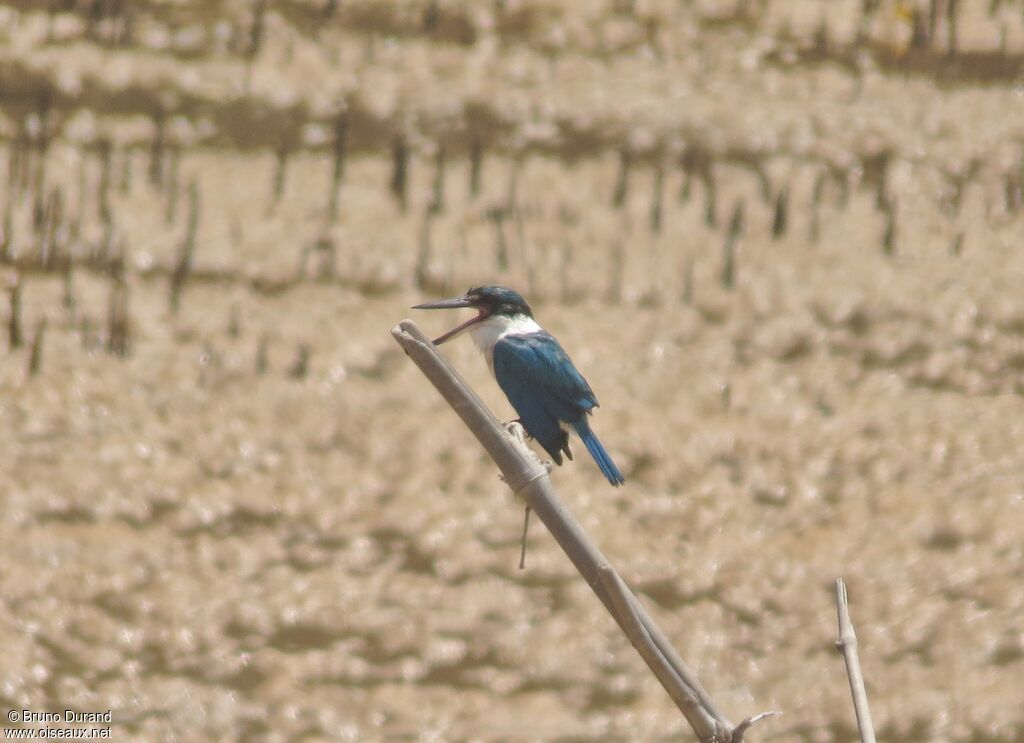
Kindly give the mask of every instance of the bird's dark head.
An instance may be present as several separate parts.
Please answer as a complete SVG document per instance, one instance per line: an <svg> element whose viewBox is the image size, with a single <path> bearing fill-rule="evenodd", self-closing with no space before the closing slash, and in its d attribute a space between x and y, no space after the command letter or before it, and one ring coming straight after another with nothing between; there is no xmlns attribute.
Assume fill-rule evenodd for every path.
<svg viewBox="0 0 1024 743"><path fill-rule="evenodd" d="M495 285L489 285L471 288L461 297L416 305L412 309L434 309L473 308L478 311L477 316L460 325L436 339L434 344L440 344L452 338L476 324L484 321L491 317L513 317L520 316L533 317L531 307L520 294L506 287Z"/></svg>

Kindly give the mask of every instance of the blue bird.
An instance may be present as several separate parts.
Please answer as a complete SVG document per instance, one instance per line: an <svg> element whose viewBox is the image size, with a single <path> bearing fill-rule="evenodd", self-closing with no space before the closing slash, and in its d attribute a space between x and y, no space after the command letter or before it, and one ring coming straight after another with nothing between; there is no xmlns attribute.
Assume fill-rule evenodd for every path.
<svg viewBox="0 0 1024 743"><path fill-rule="evenodd" d="M503 286L483 286L469 289L463 297L416 305L413 309L475 308L479 314L434 340L438 346L468 330L485 357L499 385L518 414L527 433L539 442L556 463L562 465L562 453L572 459L568 441L570 429L578 435L610 483L616 487L624 482L623 476L590 427L588 417L599 404L590 387L557 340L534 320L531 308L520 294Z"/></svg>

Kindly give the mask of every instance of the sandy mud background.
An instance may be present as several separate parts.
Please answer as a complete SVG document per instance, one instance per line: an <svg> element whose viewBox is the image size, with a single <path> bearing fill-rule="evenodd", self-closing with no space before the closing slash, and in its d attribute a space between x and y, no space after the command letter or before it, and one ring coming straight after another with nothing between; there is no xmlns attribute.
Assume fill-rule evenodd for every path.
<svg viewBox="0 0 1024 743"><path fill-rule="evenodd" d="M1024 6L1021 2L699 1L230 0L0 2L0 544L0 708L112 710L115 740L668 741L689 735L673 706L542 528L532 530L528 570L516 570L521 513L482 451L388 336L413 303L491 281L518 287L584 371L602 401L594 426L629 480L613 491L585 456L554 474L557 488L734 720L770 708L786 712L757 730L756 740L846 742L855 736L847 682L834 642L833 578L848 579L879 738L894 741L1024 741L1024 292L1024 87ZM512 412L466 339L445 350L503 418ZM428 333L452 326L452 313L417 317Z"/></svg>

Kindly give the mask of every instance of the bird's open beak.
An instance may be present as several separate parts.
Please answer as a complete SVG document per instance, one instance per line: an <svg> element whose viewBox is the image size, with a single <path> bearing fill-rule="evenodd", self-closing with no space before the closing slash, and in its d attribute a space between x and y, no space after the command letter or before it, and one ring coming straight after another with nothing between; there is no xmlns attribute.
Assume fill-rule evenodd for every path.
<svg viewBox="0 0 1024 743"><path fill-rule="evenodd" d="M466 308L475 307L472 303L464 297L455 298L420 304L412 307L412 309L443 309ZM439 345L455 337L467 329L474 324L486 319L488 315L486 311L482 308L476 308L480 311L477 316L461 324L433 340L434 345Z"/></svg>

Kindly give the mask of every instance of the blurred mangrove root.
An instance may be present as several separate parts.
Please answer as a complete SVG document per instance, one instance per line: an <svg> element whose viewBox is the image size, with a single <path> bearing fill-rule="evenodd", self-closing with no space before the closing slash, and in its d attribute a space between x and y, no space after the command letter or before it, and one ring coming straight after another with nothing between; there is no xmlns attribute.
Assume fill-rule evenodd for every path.
<svg viewBox="0 0 1024 743"><path fill-rule="evenodd" d="M813 189L812 198L811 215L809 229L809 241L813 244L817 244L820 238L820 211L824 193L824 189L827 177L824 172L819 172L815 179Z"/></svg>
<svg viewBox="0 0 1024 743"><path fill-rule="evenodd" d="M329 220L333 223L337 216L339 195L344 178L347 149L348 127L348 114L343 111L338 116L335 123L335 134L333 146L333 163L332 180L328 206Z"/></svg>
<svg viewBox="0 0 1024 743"><path fill-rule="evenodd" d="M288 165L290 157L290 148L289 143L282 141L275 150L275 167L270 205L270 210L280 202L284 194L286 183Z"/></svg>
<svg viewBox="0 0 1024 743"><path fill-rule="evenodd" d="M772 228L772 233L773 239L777 240L785 234L788 222L788 208L789 190L787 185L780 190L775 201Z"/></svg>
<svg viewBox="0 0 1024 743"><path fill-rule="evenodd" d="M444 192L446 168L446 151L443 143L439 143L437 147L435 162L435 168L431 202L428 207L429 211L434 214L440 214L444 209Z"/></svg>
<svg viewBox="0 0 1024 743"><path fill-rule="evenodd" d="M509 265L509 252L508 243L504 229L504 224L506 217L506 211L498 206L487 211L486 216L493 226L495 245L495 263L499 272L507 270Z"/></svg>
<svg viewBox="0 0 1024 743"><path fill-rule="evenodd" d="M687 203L691 198L693 178L693 171L689 169L685 169L683 172L683 176L678 197L679 203Z"/></svg>
<svg viewBox="0 0 1024 743"><path fill-rule="evenodd" d="M571 268L573 263L573 256L572 245L570 241L566 240L563 244L560 258L559 271L560 299L564 302L572 301L573 293L571 278L572 274Z"/></svg>
<svg viewBox="0 0 1024 743"><path fill-rule="evenodd" d="M660 162L655 166L652 199L649 216L649 223L651 231L655 233L660 233L662 225L664 178L664 167Z"/></svg>
<svg viewBox="0 0 1024 743"><path fill-rule="evenodd" d="M585 533L580 525L557 496L546 469L529 450L516 443L460 375L443 357L412 321L404 320L392 330L392 335L477 438L500 469L503 479L541 520L670 695L702 743L739 743L748 727L764 715L750 718L734 727L719 710L694 674L676 652L640 602Z"/></svg>
<svg viewBox="0 0 1024 743"><path fill-rule="evenodd" d="M731 289L735 286L736 263L736 245L743 231L744 225L744 203L741 199L735 205L725 241L723 245L723 259L721 279L722 286L727 289Z"/></svg>
<svg viewBox="0 0 1024 743"><path fill-rule="evenodd" d="M124 357L128 355L130 343L130 324L128 304L128 287L123 277L117 277L112 282L108 310L107 349L113 355Z"/></svg>
<svg viewBox="0 0 1024 743"><path fill-rule="evenodd" d="M9 306L10 310L8 324L9 346L11 350L18 348L22 345L23 341L22 320L22 300L23 284L21 275L19 274L9 288Z"/></svg>
<svg viewBox="0 0 1024 743"><path fill-rule="evenodd" d="M685 305L692 305L694 292L694 261L692 256L688 255L684 261L683 278L683 285L682 300Z"/></svg>
<svg viewBox="0 0 1024 743"><path fill-rule="evenodd" d="M954 257L957 257L961 255L964 241L964 232L960 231L955 237L952 242L949 250L949 254Z"/></svg>
<svg viewBox="0 0 1024 743"><path fill-rule="evenodd" d="M958 39L957 18L959 11L959 0L946 0L946 13L947 19L946 23L947 37L947 53L950 58L956 55L958 47Z"/></svg>
<svg viewBox="0 0 1024 743"><path fill-rule="evenodd" d="M705 224L708 228L717 226L717 183L714 171L709 165L704 177L705 195L706 199L705 206Z"/></svg>
<svg viewBox="0 0 1024 743"><path fill-rule="evenodd" d="M69 260L64 267L62 278L62 292L61 305L68 315L69 318L74 318L77 302L75 297L73 276L74 270L74 264Z"/></svg>
<svg viewBox="0 0 1024 743"><path fill-rule="evenodd" d="M470 150L469 190L471 199L475 199L479 194L481 186L483 151L483 144L478 138L473 140Z"/></svg>
<svg viewBox="0 0 1024 743"><path fill-rule="evenodd" d="M47 317L44 315L38 322L31 347L27 370L27 376L31 378L37 375L41 367L43 343L47 324Z"/></svg>
<svg viewBox="0 0 1024 743"><path fill-rule="evenodd" d="M510 161L509 168L509 172L506 191L505 209L511 214L515 212L517 208L518 182L526 156L523 155L519 156L514 156Z"/></svg>
<svg viewBox="0 0 1024 743"><path fill-rule="evenodd" d="M14 194L9 191L7 200L5 204L3 221L2 234L0 234L0 263L6 263L10 261L12 257L13 229L13 220Z"/></svg>
<svg viewBox="0 0 1024 743"><path fill-rule="evenodd" d="M625 148L620 151L619 167L615 190L614 191L612 201L612 206L616 208L622 207L625 203L628 194L629 180L629 176L632 163L632 154L629 149Z"/></svg>
<svg viewBox="0 0 1024 743"><path fill-rule="evenodd" d="M291 378L296 379L304 379L308 375L311 352L311 347L305 343L301 343L296 350L296 357L288 373Z"/></svg>
<svg viewBox="0 0 1024 743"><path fill-rule="evenodd" d="M167 202L165 212L165 222L168 226L172 225L176 216L178 206L180 190L180 185L179 180L180 172L181 146L173 146L169 148L170 152L169 156L168 173L166 180L168 185Z"/></svg>
<svg viewBox="0 0 1024 743"><path fill-rule="evenodd" d="M337 247L334 241L327 235L321 235L315 242L305 247L300 256L296 281L301 281L309 275L318 280L329 280L337 276ZM315 258L314 270L310 271L310 257Z"/></svg>
<svg viewBox="0 0 1024 743"><path fill-rule="evenodd" d="M620 240L616 240L613 244L609 286L607 294L607 300L613 304L617 304L622 301L625 266L625 244Z"/></svg>
<svg viewBox="0 0 1024 743"><path fill-rule="evenodd" d="M192 268L199 217L200 201L198 184L192 180L189 189L189 207L188 222L185 236L179 248L179 254L171 277L170 290L170 308L173 313L177 313L180 303L180 296L186 280Z"/></svg>
<svg viewBox="0 0 1024 743"><path fill-rule="evenodd" d="M390 189L401 210L405 211L407 207L407 191L409 156L409 149L404 137L399 136L393 141L392 155L393 163Z"/></svg>
<svg viewBox="0 0 1024 743"><path fill-rule="evenodd" d="M110 195L113 145L109 139L103 137L97 145L100 164L100 177L98 199L98 209L100 221L105 225L110 224L112 220L110 201Z"/></svg>
<svg viewBox="0 0 1024 743"><path fill-rule="evenodd" d="M253 18L249 33L248 44L244 54L245 60L245 68L244 87L246 91L250 90L252 75L252 67L255 60L261 50L265 34L265 17L267 6L267 0L256 0L253 12Z"/></svg>
<svg viewBox="0 0 1024 743"><path fill-rule="evenodd" d="M847 591L843 578L837 578L835 583L839 634L836 647L844 656L854 704L856 717L862 743L875 743L876 739L867 698L863 676L861 671L857 649L858 642L849 612Z"/></svg>
<svg viewBox="0 0 1024 743"><path fill-rule="evenodd" d="M154 132L150 147L148 170L148 177L152 186L160 189L163 185L163 177L165 146L165 115L161 109L153 113Z"/></svg>
<svg viewBox="0 0 1024 743"><path fill-rule="evenodd" d="M256 374L261 375L265 374L268 369L268 355L269 337L265 332L260 337L256 351L254 365Z"/></svg>
<svg viewBox="0 0 1024 743"><path fill-rule="evenodd" d="M230 307L227 325L227 333L230 338L236 339L241 336L241 315L239 305L235 303Z"/></svg>
<svg viewBox="0 0 1024 743"><path fill-rule="evenodd" d="M132 182L132 151L126 148L122 150L120 166L118 187L123 194L127 194L131 192Z"/></svg>
<svg viewBox="0 0 1024 743"><path fill-rule="evenodd" d="M895 253L895 245L897 225L897 206L894 198L890 203L887 204L885 209L886 217L885 229L883 236L883 250L884 254L890 256Z"/></svg>
<svg viewBox="0 0 1024 743"><path fill-rule="evenodd" d="M414 283L419 288L425 288L429 281L428 271L432 255L432 229L434 216L429 210L424 214L421 227L418 252L414 272Z"/></svg>

